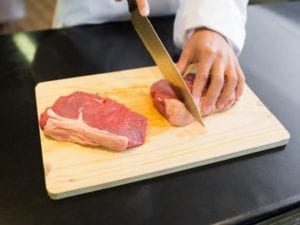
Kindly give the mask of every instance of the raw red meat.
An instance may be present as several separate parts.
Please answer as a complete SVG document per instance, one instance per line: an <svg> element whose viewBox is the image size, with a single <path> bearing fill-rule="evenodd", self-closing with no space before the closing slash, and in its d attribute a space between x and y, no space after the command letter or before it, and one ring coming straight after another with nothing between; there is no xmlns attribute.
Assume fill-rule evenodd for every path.
<svg viewBox="0 0 300 225"><path fill-rule="evenodd" d="M153 101L154 105L159 112L168 120L171 125L176 126L184 126L194 121L194 119L187 109L186 108L182 101L178 100L179 98L180 100L180 95L175 93L169 84L166 80L162 79L154 83L151 87L150 91Z"/></svg>
<svg viewBox="0 0 300 225"><path fill-rule="evenodd" d="M168 120L171 125L176 126L184 126L189 124L193 122L194 120L193 116L189 112L186 108L183 102L182 95L178 92L174 92L170 85L166 80L163 79L156 82L151 86L150 93L152 97L154 105L159 112ZM190 73L183 77L189 89L191 90L195 76L195 74Z"/></svg>
<svg viewBox="0 0 300 225"><path fill-rule="evenodd" d="M48 108L41 114L40 121L40 126L46 135L58 140L76 142L84 145L101 146L120 151L143 144L145 140L147 125L147 119L142 115L132 111L125 106L111 99L102 97L92 94L81 92L74 92L73 94L60 97L52 106Z"/></svg>
<svg viewBox="0 0 300 225"><path fill-rule="evenodd" d="M154 105L161 114L169 121L171 125L176 126L184 126L193 123L194 119L187 109L183 103L183 99L179 92L178 93L173 90L170 85L167 81L162 79L156 82L151 86L150 93L152 97ZM230 98L230 100L225 107L226 108L221 109L213 108L210 114L226 110L233 106L236 101L234 92ZM189 89L192 90L193 85L195 77L195 73L190 73L185 75L184 79ZM205 97L210 80L209 79L203 91L202 96L199 103L200 107L202 102ZM201 111L202 116L206 116L203 111ZM225 79L225 84L227 82Z"/></svg>

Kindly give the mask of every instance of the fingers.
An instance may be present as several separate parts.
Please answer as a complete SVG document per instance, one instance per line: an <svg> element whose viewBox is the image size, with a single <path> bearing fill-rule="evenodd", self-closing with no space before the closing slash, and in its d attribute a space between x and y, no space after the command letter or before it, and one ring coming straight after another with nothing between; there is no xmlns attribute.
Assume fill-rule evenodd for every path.
<svg viewBox="0 0 300 225"><path fill-rule="evenodd" d="M203 111L205 115L209 115L213 110L219 97L223 87L224 81L224 77L225 65L223 61L217 58L212 67L211 73L211 79L206 95L202 104L202 111Z"/></svg>
<svg viewBox="0 0 300 225"><path fill-rule="evenodd" d="M227 70L225 71L226 81L224 84L224 86L221 93L216 106L218 111L223 110L224 110L230 100L231 100L233 94L235 97L235 92L237 87L238 81L238 76L235 67L233 63L229 63Z"/></svg>
<svg viewBox="0 0 300 225"><path fill-rule="evenodd" d="M136 0L137 6L141 15L145 17L149 15L149 5L147 0ZM119 2L123 0L114 0Z"/></svg>
<svg viewBox="0 0 300 225"><path fill-rule="evenodd" d="M200 105L201 100L203 95L203 92L207 85L207 83L209 79L209 75L213 61L212 57L206 56L202 56L201 58L200 56L199 62L196 73L194 83L193 81L193 85L192 94L194 98L196 103ZM204 109L204 115L206 111Z"/></svg>
<svg viewBox="0 0 300 225"><path fill-rule="evenodd" d="M233 106L236 102L235 94L233 94L232 97L225 106L223 110L227 110Z"/></svg>
<svg viewBox="0 0 300 225"><path fill-rule="evenodd" d="M136 1L140 14L145 17L149 15L149 8L148 1L146 0L136 0Z"/></svg>
<svg viewBox="0 0 300 225"><path fill-rule="evenodd" d="M213 61L213 57L207 54L200 54L200 56L196 59L193 58L193 53L192 55L187 47L182 53L177 64L177 67L180 73L183 75L185 74L187 69L189 65L195 61L199 62L197 68L195 78L193 82L192 95L197 106L202 110L200 107L201 105L202 98L201 98L206 87L209 79L209 72L210 72ZM204 111L203 114L205 114Z"/></svg>
<svg viewBox="0 0 300 225"><path fill-rule="evenodd" d="M191 62L191 54L189 50L189 49L185 48L187 49L184 49L180 56L179 60L177 64L177 67L179 71L182 75L184 75L188 67Z"/></svg>
<svg viewBox="0 0 300 225"><path fill-rule="evenodd" d="M245 76L239 64L237 63L236 69L238 78L238 81L236 91L236 100L237 102L240 98L243 92L244 88L245 80Z"/></svg>
<svg viewBox="0 0 300 225"><path fill-rule="evenodd" d="M203 115L208 115L215 111L221 111L226 110L232 107L239 99L242 94L244 88L245 78L244 74L237 61L234 63L230 61L235 61L233 57L228 61L220 57L209 56L208 54L201 54L198 59L198 65L195 78L193 85L192 94L196 103L199 107L199 109L201 105L201 111ZM179 71L183 74L185 73L188 66L194 61L188 51L184 51L180 57L178 64L177 64ZM204 90L208 87L204 98L203 99Z"/></svg>
<svg viewBox="0 0 300 225"><path fill-rule="evenodd" d="M193 34L180 57L177 67L181 74L185 74L188 68L191 63L198 62L195 79L193 84L192 93L196 103L199 107L204 115L208 115L216 111L221 111L226 110L233 106L239 99L243 92L245 80L245 77L236 57L232 49L224 39L223 37L216 33L209 30L199 29Z"/></svg>

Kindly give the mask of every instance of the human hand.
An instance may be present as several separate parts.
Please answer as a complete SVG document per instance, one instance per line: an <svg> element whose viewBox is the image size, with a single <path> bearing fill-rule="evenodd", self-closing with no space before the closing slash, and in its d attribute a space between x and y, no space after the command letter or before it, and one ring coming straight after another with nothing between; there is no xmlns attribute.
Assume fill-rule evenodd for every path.
<svg viewBox="0 0 300 225"><path fill-rule="evenodd" d="M202 115L208 115L216 111L222 111L228 109L237 101L238 101L243 91L245 81L245 77L231 46L227 42L219 33L208 29L201 28L196 30L187 43L181 55L177 65L180 72L184 74L189 65L193 63L198 63L196 70L196 76L193 85L192 94L196 103L200 107Z"/></svg>
<svg viewBox="0 0 300 225"><path fill-rule="evenodd" d="M149 5L147 0L136 0L137 6L141 15L145 17L149 15ZM117 1L123 1L121 0L114 0Z"/></svg>

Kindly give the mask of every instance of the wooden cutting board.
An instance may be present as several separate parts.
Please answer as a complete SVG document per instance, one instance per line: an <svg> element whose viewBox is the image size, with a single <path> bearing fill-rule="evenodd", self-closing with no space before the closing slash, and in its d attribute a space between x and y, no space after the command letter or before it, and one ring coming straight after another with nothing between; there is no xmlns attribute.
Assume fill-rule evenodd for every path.
<svg viewBox="0 0 300 225"><path fill-rule="evenodd" d="M39 83L36 87L36 97L38 116L59 97L70 94L75 91L83 91L91 93L95 93L115 99L147 117L149 125L145 145L122 152L111 151L103 148L87 147L72 143L56 141L50 138L45 137L41 129L40 134L46 188L51 199L58 199L145 179L220 161L286 144L289 138L289 133L264 105L252 91L247 86L240 101L228 111L212 115L204 119L205 129L196 122L185 127L172 127L154 108L149 92L150 85L163 77L155 66L154 67L129 70Z"/></svg>

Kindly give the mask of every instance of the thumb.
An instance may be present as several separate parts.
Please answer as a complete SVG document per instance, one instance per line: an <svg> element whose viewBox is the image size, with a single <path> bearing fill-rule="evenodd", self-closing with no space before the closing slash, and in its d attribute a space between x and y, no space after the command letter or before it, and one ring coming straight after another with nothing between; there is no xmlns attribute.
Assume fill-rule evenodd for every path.
<svg viewBox="0 0 300 225"><path fill-rule="evenodd" d="M145 17L149 15L149 5L147 0L136 0L136 1L140 14Z"/></svg>

